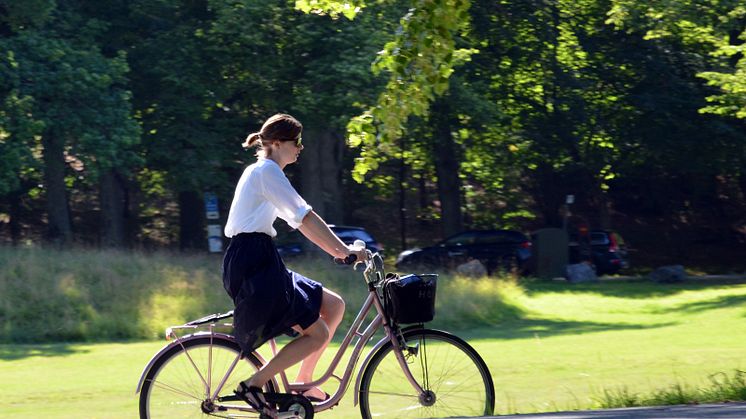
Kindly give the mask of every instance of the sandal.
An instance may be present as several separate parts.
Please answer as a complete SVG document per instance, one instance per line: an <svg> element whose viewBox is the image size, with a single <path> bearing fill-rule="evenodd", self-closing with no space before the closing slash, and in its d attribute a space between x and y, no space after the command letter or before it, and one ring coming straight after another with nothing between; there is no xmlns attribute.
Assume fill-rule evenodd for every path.
<svg viewBox="0 0 746 419"><path fill-rule="evenodd" d="M274 411L267 403L261 388L254 386L248 386L245 382L241 381L238 388L233 393L259 412L274 418L276 414Z"/></svg>
<svg viewBox="0 0 746 419"><path fill-rule="evenodd" d="M330 399L331 396L328 393L324 392L324 398L321 398L313 396L308 395L304 392L300 394L307 399L312 402L324 402Z"/></svg>

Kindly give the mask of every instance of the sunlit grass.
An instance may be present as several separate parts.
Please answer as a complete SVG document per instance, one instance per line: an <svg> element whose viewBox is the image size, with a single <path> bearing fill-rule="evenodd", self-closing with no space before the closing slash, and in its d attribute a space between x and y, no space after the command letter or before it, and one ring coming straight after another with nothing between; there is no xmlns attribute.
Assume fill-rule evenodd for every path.
<svg viewBox="0 0 746 419"><path fill-rule="evenodd" d="M0 248L0 341L31 342L66 340L90 340L152 338L159 337L166 326L216 310L229 308L230 301L223 290L219 277L220 259L204 255L184 256L164 253L146 254L111 251L19 249Z"/></svg>
<svg viewBox="0 0 746 419"><path fill-rule="evenodd" d="M491 371L496 386L497 410L499 414L697 401L739 400L744 398L743 379L746 324L746 285L741 281L689 281L678 284L658 284L642 281L604 281L587 285L500 278L467 279L442 275L439 281L436 319L430 326L456 332L480 351ZM103 341L122 338L161 338L165 327L215 311L231 309L219 276L220 258L203 255L136 254L91 251L51 252L0 249L0 335L4 341L75 339ZM137 412L134 388L142 368L164 342L68 344L0 345L0 399L4 413L16 417L86 417L131 418ZM291 266L342 294L348 303L343 327L349 325L367 291L358 273L321 262L291 261ZM343 418L358 416L349 393L340 406L320 417ZM27 388L46 388L42 396Z"/></svg>
<svg viewBox="0 0 746 419"><path fill-rule="evenodd" d="M66 251L0 248L0 342L92 341L97 340L159 338L166 327L200 317L206 314L231 310L232 303L224 291L220 271L221 259L219 255L154 253L150 254L110 251L78 250ZM467 327L491 325L503 320L520 316L523 311L515 298L524 292L515 280L469 279L442 276L438 284L438 312L436 323L445 327ZM360 274L347 267L338 267L323 259L299 259L290 261L288 266L320 282L343 296L348 303L345 327L350 324L365 297L367 289Z"/></svg>

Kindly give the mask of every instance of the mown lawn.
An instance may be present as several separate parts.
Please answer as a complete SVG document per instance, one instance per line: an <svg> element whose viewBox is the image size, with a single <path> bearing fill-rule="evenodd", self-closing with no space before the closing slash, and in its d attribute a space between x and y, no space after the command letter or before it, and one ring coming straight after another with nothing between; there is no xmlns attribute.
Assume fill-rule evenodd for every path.
<svg viewBox="0 0 746 419"><path fill-rule="evenodd" d="M458 334L468 339L484 357L491 370L496 385L497 413L533 412L597 407L602 391L624 389L630 393L648 393L677 384L694 387L707 387L710 380L743 368L746 330L745 314L746 284L735 281L691 281L683 284L667 285L630 281L604 281L589 285L572 285L565 283L528 282L510 298L524 310L524 314L514 319L475 329L462 327ZM0 345L0 417L99 418L133 418L137 411L134 390L142 367L164 342L142 342L81 344ZM320 415L329 418L345 418L358 416L349 394L339 407Z"/></svg>

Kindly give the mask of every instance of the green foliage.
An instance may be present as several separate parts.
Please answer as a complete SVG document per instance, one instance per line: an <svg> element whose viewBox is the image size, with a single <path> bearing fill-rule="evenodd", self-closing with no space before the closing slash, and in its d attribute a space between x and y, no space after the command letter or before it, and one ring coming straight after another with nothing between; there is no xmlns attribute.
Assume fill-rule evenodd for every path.
<svg viewBox="0 0 746 419"><path fill-rule="evenodd" d="M51 12L44 25L21 30L9 37L0 38L0 43L4 52L0 66L5 82L0 91L5 92L0 117L0 126L11 143L25 152L22 157L12 152L3 155L3 160L17 161L19 166L3 173L4 184L14 184L21 171L34 168L41 153L35 153L41 136L52 136L64 139L66 154L73 159L80 160L85 166L87 175L95 180L100 170L132 166L137 160L131 149L139 141L139 128L131 117L130 94L126 88L128 68L125 55L121 53L113 57L105 57L91 40L101 29L101 23L96 21L80 22L80 16L65 8L57 8ZM71 27L79 21L81 26Z"/></svg>
<svg viewBox="0 0 746 419"><path fill-rule="evenodd" d="M707 101L712 104L702 108L700 112L727 116L730 115L742 119L746 119L746 58L743 58L746 51L744 44L739 46L727 49L738 50L737 54L742 57L738 61L735 68L732 73L710 72L704 72L698 74L707 81L709 86L717 86L721 90L720 94L708 96Z"/></svg>
<svg viewBox="0 0 746 419"><path fill-rule="evenodd" d="M49 18L55 6L55 0L27 0L23 1L7 0L0 0L0 28L15 32L20 31L28 27L35 27L43 25Z"/></svg>
<svg viewBox="0 0 746 419"><path fill-rule="evenodd" d="M699 76L707 80L708 85L718 87L722 92L706 97L710 105L702 107L701 112L746 118L746 62L743 57L744 49L743 45L746 40L746 8L742 2L731 0L719 0L702 4L696 1L655 1L642 4L625 0L615 0L609 15L608 22L629 32L634 31L643 32L647 40L664 39L677 39L686 47L708 55L706 67L708 71L699 72Z"/></svg>
<svg viewBox="0 0 746 419"><path fill-rule="evenodd" d="M19 97L17 89L12 89L6 93L4 100L0 107L0 196L13 192L21 188L21 183L33 177L39 170L38 158L40 154L38 138L44 126L44 122L28 117L32 108L33 98L29 96Z"/></svg>
<svg viewBox="0 0 746 419"><path fill-rule="evenodd" d="M329 14L331 17L336 18L340 15L344 16L348 19L354 19L366 4L362 1L348 1L342 2L335 0L296 0L295 4L295 8L304 12L304 13L323 14Z"/></svg>
<svg viewBox="0 0 746 419"><path fill-rule="evenodd" d="M345 222L377 224L395 237L390 208L397 197L406 198L404 212L414 240L429 241L447 217L440 212L458 199L465 227L508 227L526 229L557 222L565 194L575 193L579 210L603 220L606 210L648 208L682 220L681 212L706 211L731 213L721 225L737 241L743 212L744 132L737 119L746 117L744 40L746 10L739 0L695 1L582 1L400 0L375 1L303 0L213 0L193 2L153 0L74 2L0 0L0 196L0 218L31 227L20 234L33 239L49 188L44 183L43 141L57 139L66 167L62 176L77 228L91 228L89 243L99 243L91 215L100 212L95 201L98 174L115 170L126 190L132 237L168 243L178 236L177 216L201 213L201 207L177 204L180 196L214 190L224 202L229 200L239 171L252 158L239 148L244 136L273 112L289 112L302 119L308 132L322 131L336 137L346 130L352 150L334 149L344 178L367 179L365 192L343 179L343 193L356 203L345 211ZM699 185L694 192L675 195L670 184L690 184L694 176ZM450 189L442 186L444 160L458 177ZM734 188L723 195L723 175ZM24 208L10 208L20 195Z"/></svg>
<svg viewBox="0 0 746 419"><path fill-rule="evenodd" d="M407 14L402 17L394 39L386 44L371 67L375 73L386 72L389 78L384 91L379 95L375 105L351 120L347 127L350 146L361 147L361 152L356 161L353 177L357 182L362 182L367 172L377 169L381 159L395 156L399 153L395 142L403 135L408 118L412 115L422 117L426 115L430 103L448 88L448 79L453 72L454 67L468 60L474 49L456 49L454 39L457 33L464 30L468 22L469 1L459 0L418 0L413 3ZM327 5L339 5L345 3L329 1Z"/></svg>

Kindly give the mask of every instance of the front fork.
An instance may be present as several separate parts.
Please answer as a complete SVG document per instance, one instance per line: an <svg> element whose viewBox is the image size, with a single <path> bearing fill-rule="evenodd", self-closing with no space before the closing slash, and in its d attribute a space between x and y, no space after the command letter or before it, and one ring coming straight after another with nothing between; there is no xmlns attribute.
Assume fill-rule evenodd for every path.
<svg viewBox="0 0 746 419"><path fill-rule="evenodd" d="M414 346L410 346L406 340L402 331L397 324L392 331L396 340L396 344L393 350L395 356L406 377L418 394L423 395L426 391L413 375L409 367L409 359L418 357L420 350L420 342L417 342ZM426 368L423 368L424 375L423 382L427 388L428 385L427 380ZM422 358L421 362L427 360Z"/></svg>
<svg viewBox="0 0 746 419"><path fill-rule="evenodd" d="M357 405L360 392L360 386L362 378L372 359L389 342L393 347L391 348L402 371L414 390L419 396L420 400L429 399L431 392L422 387L414 376L409 368L408 358L419 355L421 351L419 342L414 346L408 346L404 334L408 331L414 329L421 329L422 325L409 326L401 330L398 325L389 326L384 324L384 328L386 336L378 342L368 354L360 367L355 384L355 391L354 404ZM423 379L428 380L426 375ZM425 385L427 388L427 381Z"/></svg>

